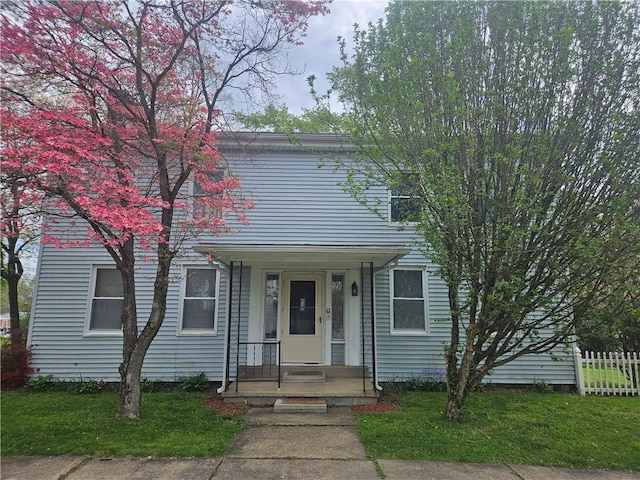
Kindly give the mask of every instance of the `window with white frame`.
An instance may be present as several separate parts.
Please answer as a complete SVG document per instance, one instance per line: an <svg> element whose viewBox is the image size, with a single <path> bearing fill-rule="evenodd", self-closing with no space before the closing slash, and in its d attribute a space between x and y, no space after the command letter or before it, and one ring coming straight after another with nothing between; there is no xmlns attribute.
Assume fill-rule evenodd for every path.
<svg viewBox="0 0 640 480"><path fill-rule="evenodd" d="M119 271L114 267L95 267L93 271L93 284L91 287L91 297L88 328L88 332L100 332L104 333L109 332L118 333L122 333L122 320L121 320L124 304L124 296L122 279Z"/></svg>
<svg viewBox="0 0 640 480"><path fill-rule="evenodd" d="M424 334L428 333L427 297L426 292L427 291L425 270L420 269L396 269L391 271L390 285L392 302L391 301L392 332L399 333L405 333Z"/></svg>
<svg viewBox="0 0 640 480"><path fill-rule="evenodd" d="M344 327L344 311L345 297L344 293L345 281L345 274L332 274L331 285L331 300L332 322L332 340L345 340Z"/></svg>
<svg viewBox="0 0 640 480"><path fill-rule="evenodd" d="M390 223L397 223L412 224L419 221L420 207L419 198L417 194L417 178L414 182L410 177L403 177L401 181L390 189L389 194L389 217Z"/></svg>
<svg viewBox="0 0 640 480"><path fill-rule="evenodd" d="M219 216L221 212L217 209L211 208L209 203L207 201L209 195L217 195L210 193L206 193L202 185L194 178L192 185L193 209L192 213L194 217ZM225 176L225 172L222 170L218 170L214 172L206 172L207 181L214 182L219 182L223 180ZM221 194L217 194L218 198Z"/></svg>
<svg viewBox="0 0 640 480"><path fill-rule="evenodd" d="M277 337L278 313L279 291L280 276L276 273L270 273L266 275L265 287L264 318L265 329L264 334L264 340L275 340Z"/></svg>
<svg viewBox="0 0 640 480"><path fill-rule="evenodd" d="M183 292L180 327L181 333L215 333L217 322L217 312L219 285L219 276L215 269L203 267L184 267Z"/></svg>

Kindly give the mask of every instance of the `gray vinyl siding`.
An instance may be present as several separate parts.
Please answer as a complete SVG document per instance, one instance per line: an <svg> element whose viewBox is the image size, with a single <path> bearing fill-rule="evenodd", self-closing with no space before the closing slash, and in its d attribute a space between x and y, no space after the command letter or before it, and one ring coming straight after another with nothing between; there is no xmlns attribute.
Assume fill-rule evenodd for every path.
<svg viewBox="0 0 640 480"><path fill-rule="evenodd" d="M230 225L238 232L217 237L201 236L200 243L216 242L242 244L285 245L415 245L411 227L402 230L390 225L386 217L387 192L383 186L368 191L373 205L377 199L384 214L382 218L352 199L339 184L345 180L345 171L335 170L327 151L320 155L283 144L272 148L231 149L224 155L232 172L242 178L242 193L256 204L247 214L250 225L244 226L230 219ZM122 337L84 336L84 329L92 265L113 263L101 247L57 249L46 244L41 251L29 339L33 349L33 366L39 375L52 375L58 378L73 380L94 378L118 382L118 366L121 361ZM388 273L380 273L375 279L377 348L376 355L380 381L420 376L426 369L443 369L443 348L449 336L447 292L433 265L428 265L428 292L429 334L425 336L391 335ZM177 335L180 283L170 285L165 320L145 359L142 377L150 379L174 380L203 371L211 381L222 381L225 344L227 277L223 275L218 305L217 336ZM538 379L554 383L574 383L574 371L572 362L553 362L548 355L524 358L495 371L490 381L510 383L532 383ZM139 261L137 282L140 329L145 324L150 309L155 269L152 264ZM239 325L241 341L247 340L251 268L244 266L242 282L242 301ZM368 272L361 292L365 295L364 353L366 365L372 366L368 276ZM237 312L237 290L233 290L231 340L231 380L234 375L238 323ZM205 264L201 256L191 252L190 259L177 259L171 274L179 275L182 263ZM333 344L331 352L333 364L345 363L344 345ZM404 265L419 265L428 263L417 250L400 261ZM234 285L237 289L238 272L236 268ZM319 169L321 155L326 165Z"/></svg>
<svg viewBox="0 0 640 480"><path fill-rule="evenodd" d="M38 270L38 285L32 313L34 320L30 326L30 343L33 352L32 365L36 372L33 376L50 375L62 380L99 379L111 382L119 381L118 367L122 359L122 336L85 335L84 330L90 293L90 281L92 265L110 266L113 262L100 247L58 249L46 244L42 249ZM221 378L224 343L226 280L222 276L218 306L217 336L178 335L178 319L180 283L176 281L170 285L165 319L145 358L142 374L143 379L173 381L202 371L213 381ZM140 261L136 276L139 328L143 327L149 315L152 296L154 265ZM177 264L172 272L176 277L180 275L181 265Z"/></svg>
<svg viewBox="0 0 640 480"><path fill-rule="evenodd" d="M444 370L444 349L450 337L450 318L446 283L436 273L437 269L436 265L428 264L428 299L429 333L425 336L391 334L391 327L389 291L389 274L385 272L376 276L376 323L379 381L398 381L426 376L435 376ZM553 357L549 354L531 355L525 356L496 369L484 379L486 383L507 384L533 384L540 381L544 381L550 384L575 385L576 379L572 355L564 351L564 347L557 347L553 352ZM406 265L426 262L413 253L401 262Z"/></svg>

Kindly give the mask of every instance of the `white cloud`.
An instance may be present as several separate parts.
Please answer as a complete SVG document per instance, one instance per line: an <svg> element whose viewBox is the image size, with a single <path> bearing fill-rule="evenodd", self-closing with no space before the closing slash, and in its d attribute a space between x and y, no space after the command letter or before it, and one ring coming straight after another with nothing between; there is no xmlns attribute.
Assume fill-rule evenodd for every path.
<svg viewBox="0 0 640 480"><path fill-rule="evenodd" d="M279 99L277 103L287 105L291 113L300 113L302 108L312 108L313 104L306 78L313 74L316 78L316 89L321 92L327 89L326 75L333 67L340 66L340 50L337 37L345 38L348 48L353 46L352 38L355 24L364 29L369 22L375 22L383 16L388 0L335 0L329 6L331 11L327 16L310 18L307 35L302 46L293 47L290 51L288 60L291 69L302 73L294 76L282 76L278 82L278 91L274 92Z"/></svg>

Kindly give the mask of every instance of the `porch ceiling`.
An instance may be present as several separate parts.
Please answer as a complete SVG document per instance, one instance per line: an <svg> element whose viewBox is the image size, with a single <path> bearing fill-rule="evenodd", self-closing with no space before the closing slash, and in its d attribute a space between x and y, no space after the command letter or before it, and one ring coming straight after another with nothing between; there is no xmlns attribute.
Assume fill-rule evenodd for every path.
<svg viewBox="0 0 640 480"><path fill-rule="evenodd" d="M409 253L411 249L404 245L290 245L228 244L201 244L193 248L195 251L204 255L210 255L212 259L227 266L232 262L242 262L246 265L279 265L293 267L312 267L316 268L358 266L362 263L373 263L374 268L382 268L392 264Z"/></svg>

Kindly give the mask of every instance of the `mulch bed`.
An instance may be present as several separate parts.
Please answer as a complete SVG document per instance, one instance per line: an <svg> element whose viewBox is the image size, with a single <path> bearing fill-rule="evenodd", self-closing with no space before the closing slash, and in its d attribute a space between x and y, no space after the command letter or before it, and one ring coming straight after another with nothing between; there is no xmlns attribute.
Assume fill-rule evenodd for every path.
<svg viewBox="0 0 640 480"><path fill-rule="evenodd" d="M384 392L379 398L377 404L367 405L356 405L351 407L352 412L360 414L363 413L383 413L395 410L398 406L398 396L397 392Z"/></svg>
<svg viewBox="0 0 640 480"><path fill-rule="evenodd" d="M225 402L219 393L217 393L216 388L210 388L205 392L207 396L204 403L207 407L212 409L222 416L232 416L244 414L248 409L248 405L244 403L233 403Z"/></svg>

